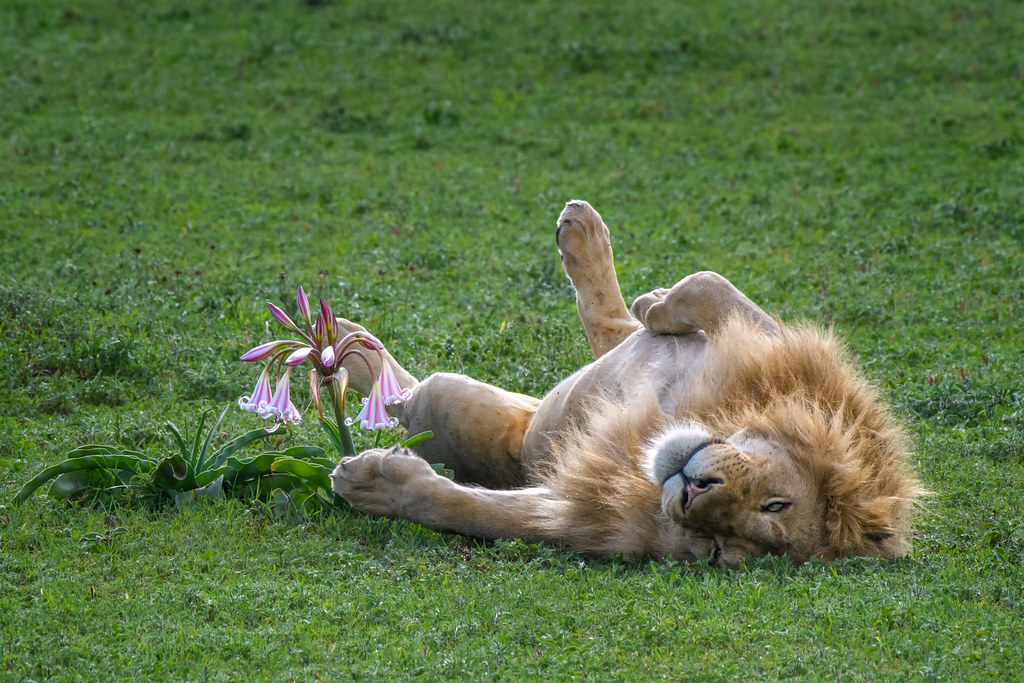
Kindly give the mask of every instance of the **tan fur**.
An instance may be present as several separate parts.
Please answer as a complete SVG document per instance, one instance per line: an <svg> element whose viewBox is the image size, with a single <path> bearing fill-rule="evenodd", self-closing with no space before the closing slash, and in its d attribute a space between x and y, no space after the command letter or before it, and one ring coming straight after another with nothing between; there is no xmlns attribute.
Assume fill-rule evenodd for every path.
<svg viewBox="0 0 1024 683"><path fill-rule="evenodd" d="M558 220L558 242L566 269L577 288L578 309L597 359L555 387L543 400L507 392L459 375L438 374L419 383L388 358L413 397L395 412L413 434L430 428L436 436L412 451L377 449L343 461L334 472L334 489L359 509L484 538L511 537L554 542L591 554L643 553L738 567L749 556L783 553L799 563L816 556L828 559L853 555L892 557L907 554L914 499L924 491L909 469L907 438L873 387L857 372L834 333L810 325L782 326L719 274L701 271L637 299L630 316L617 289L607 230L599 215L586 202L570 202ZM426 463L440 461L455 471L457 482L439 477Z"/></svg>
<svg viewBox="0 0 1024 683"><path fill-rule="evenodd" d="M696 390L682 397L674 416L677 421L695 420L720 438L744 429L782 445L823 494L826 533L808 554L830 559L851 555L899 556L907 553L914 498L925 492L909 470L907 436L878 398L876 391L855 371L835 336L809 325L783 329L780 337L767 336L741 317L732 317L710 341L712 358ZM666 547L659 489L643 472L644 451L651 438L664 429L669 420L660 411L652 393L628 405L596 401L592 422L565 435L556 447L553 465L537 475L538 482L569 503L565 511L572 521L560 524L563 538L572 548L592 553L627 552L633 548L657 555L686 555L685 549ZM704 549L696 537L685 540L698 546L689 555L699 556Z"/></svg>
<svg viewBox="0 0 1024 683"><path fill-rule="evenodd" d="M658 487L643 474L640 462L650 437L664 428L667 422L652 393L647 393L624 410L620 402L596 399L592 407L592 419L585 425L571 430L554 443L551 461L530 477L551 491L553 496L567 502L562 518L541 525L550 536L557 536L574 549L595 554L652 552L659 555L671 554L662 549L664 529L668 521L662 512Z"/></svg>
<svg viewBox="0 0 1024 683"><path fill-rule="evenodd" d="M842 344L831 331L824 332L809 324L782 329L781 338L750 334L744 321L734 318L712 342L714 359L705 378L706 391L693 394L684 414L723 434L744 427L780 444L809 473L826 500L828 541L816 554L831 558L846 555L903 555L909 550L909 532L914 499L925 492L910 470L908 438L872 386L855 371ZM868 537L882 538L882 544Z"/></svg>

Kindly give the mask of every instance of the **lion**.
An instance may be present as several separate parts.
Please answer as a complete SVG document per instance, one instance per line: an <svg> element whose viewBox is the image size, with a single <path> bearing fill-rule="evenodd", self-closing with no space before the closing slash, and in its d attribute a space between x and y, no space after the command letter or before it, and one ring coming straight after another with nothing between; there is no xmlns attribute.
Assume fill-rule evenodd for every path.
<svg viewBox="0 0 1024 683"><path fill-rule="evenodd" d="M341 461L332 474L333 491L367 514L407 519L429 528L485 539L509 538L555 543L590 556L646 555L734 568L759 555L788 556L793 563L853 556L899 557L909 552L913 503L924 492L910 468L908 436L875 390L857 371L834 333L811 324L784 325L758 307L724 277L711 271L694 272L672 287L643 294L627 309L617 282L608 227L589 203L569 201L557 220L556 241L595 360L561 382L542 399L506 391L459 374L437 373L420 383L386 352L384 356L411 397L391 409L411 435L430 430L434 436L412 448L373 449ZM366 394L373 382L368 368L349 367L351 387ZM453 480L437 473L430 464L439 462L454 472ZM339 318L348 331L363 328Z"/></svg>

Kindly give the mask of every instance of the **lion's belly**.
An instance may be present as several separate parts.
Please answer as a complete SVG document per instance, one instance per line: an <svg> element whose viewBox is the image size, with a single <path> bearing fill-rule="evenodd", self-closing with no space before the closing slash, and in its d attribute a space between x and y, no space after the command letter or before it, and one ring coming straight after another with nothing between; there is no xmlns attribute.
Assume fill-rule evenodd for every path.
<svg viewBox="0 0 1024 683"><path fill-rule="evenodd" d="M546 395L532 421L523 442L522 463L527 466L544 460L549 452L548 444L551 437L574 424L582 424L593 399L602 396L621 396L628 403L631 398L653 390L663 411L672 416L679 397L686 394L699 375L705 361L706 337L702 332L679 336L653 334L641 329L604 356L565 379Z"/></svg>

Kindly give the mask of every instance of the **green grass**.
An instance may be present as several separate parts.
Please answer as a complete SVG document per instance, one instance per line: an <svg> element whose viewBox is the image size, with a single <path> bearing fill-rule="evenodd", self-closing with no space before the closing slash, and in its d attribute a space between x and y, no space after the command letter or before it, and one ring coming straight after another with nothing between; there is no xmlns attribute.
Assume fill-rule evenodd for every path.
<svg viewBox="0 0 1024 683"><path fill-rule="evenodd" d="M1024 395L1019 321L1024 317L1024 5L1019 2L813 2L623 3L61 2L12 0L0 10L0 311L0 499L8 500L31 475L82 443L110 442L156 455L170 452L163 420L184 421L250 390L257 373L234 359L265 336L265 299L291 304L297 283L376 332L415 375L447 369L538 396L587 360L589 351L554 247L553 222L566 199L589 198L609 222L627 300L700 268L720 271L773 314L834 325L916 435L915 468L934 494L924 503L913 555L893 562L855 560L793 567L783 560L757 560L744 574L636 560L590 561L557 549L503 542L489 545L349 513L299 526L279 522L260 504L201 505L180 513L131 504L59 506L42 495L0 511L0 678L11 679L570 679L1015 679L1024 665ZM323 441L309 419L274 446ZM232 436L252 427L251 416L233 410L223 425Z"/></svg>

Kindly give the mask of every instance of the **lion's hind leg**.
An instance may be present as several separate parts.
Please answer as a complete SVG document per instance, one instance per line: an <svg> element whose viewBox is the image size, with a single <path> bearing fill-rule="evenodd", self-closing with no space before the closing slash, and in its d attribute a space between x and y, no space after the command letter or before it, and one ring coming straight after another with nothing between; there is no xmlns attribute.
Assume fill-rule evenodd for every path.
<svg viewBox="0 0 1024 683"><path fill-rule="evenodd" d="M499 489L520 486L526 483L522 463L523 440L540 403L538 399L498 388L459 374L435 373L419 384L402 408L400 419L411 435L429 431L433 432L433 437L416 445L414 451L428 462L441 463L453 470L458 481Z"/></svg>
<svg viewBox="0 0 1024 683"><path fill-rule="evenodd" d="M556 239L565 270L576 289L577 308L595 357L599 358L616 346L641 326L631 316L622 297L615 271L609 231L599 214L586 201L574 200L567 203L558 220Z"/></svg>
<svg viewBox="0 0 1024 683"><path fill-rule="evenodd" d="M689 275L670 289L659 289L637 298L631 308L632 315L647 329L656 334L682 335L701 330L712 336L729 318L740 315L770 334L778 334L779 324L724 277L711 271L703 271Z"/></svg>

